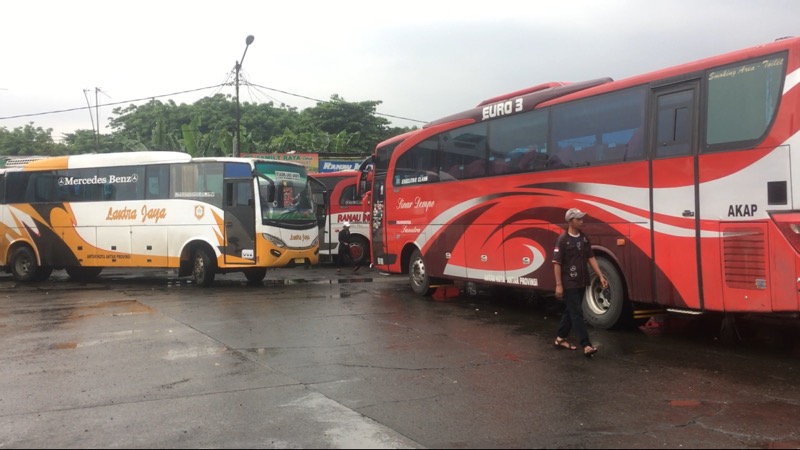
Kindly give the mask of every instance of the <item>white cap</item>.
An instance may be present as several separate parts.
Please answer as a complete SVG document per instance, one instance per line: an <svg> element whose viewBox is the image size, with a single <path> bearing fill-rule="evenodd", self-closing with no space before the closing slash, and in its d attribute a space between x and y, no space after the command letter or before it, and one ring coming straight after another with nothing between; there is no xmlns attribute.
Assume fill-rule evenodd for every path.
<svg viewBox="0 0 800 450"><path fill-rule="evenodd" d="M581 218L585 216L586 214L587 213L583 212L577 208L571 208L566 212L565 217L566 221L568 222L573 219L576 218Z"/></svg>
<svg viewBox="0 0 800 450"><path fill-rule="evenodd" d="M350 223L347 221L345 221L342 225L342 226L348 228L346 227L350 227Z"/></svg>

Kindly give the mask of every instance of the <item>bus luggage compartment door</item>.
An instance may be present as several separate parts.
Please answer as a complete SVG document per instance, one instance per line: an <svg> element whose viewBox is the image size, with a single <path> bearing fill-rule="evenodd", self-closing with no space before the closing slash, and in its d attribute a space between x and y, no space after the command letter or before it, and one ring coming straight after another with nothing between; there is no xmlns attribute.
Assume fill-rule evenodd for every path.
<svg viewBox="0 0 800 450"><path fill-rule="evenodd" d="M725 311L771 311L770 299L772 290L770 286L770 260L768 252L768 246L769 238L766 223L720 223L720 247L722 268L722 293Z"/></svg>

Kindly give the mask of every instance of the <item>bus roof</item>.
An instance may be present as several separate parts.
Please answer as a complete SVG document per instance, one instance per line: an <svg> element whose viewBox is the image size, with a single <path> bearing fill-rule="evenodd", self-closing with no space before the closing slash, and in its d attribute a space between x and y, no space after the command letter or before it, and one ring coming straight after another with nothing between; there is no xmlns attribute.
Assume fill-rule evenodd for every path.
<svg viewBox="0 0 800 450"><path fill-rule="evenodd" d="M474 108L458 113L430 122L422 127L425 128L462 119L472 119L476 121L483 121L486 105L493 103L500 103L509 101L513 98L521 98L525 106L525 110L530 110L541 103L600 85L612 82L613 78L602 78L579 82L569 83L565 83L557 82L544 84L502 95L482 102Z"/></svg>
<svg viewBox="0 0 800 450"><path fill-rule="evenodd" d="M24 170L60 170L82 168L123 166L159 163L184 162L191 161L191 156L186 153L170 151L139 151L135 152L123 152L61 156L39 159L25 164Z"/></svg>

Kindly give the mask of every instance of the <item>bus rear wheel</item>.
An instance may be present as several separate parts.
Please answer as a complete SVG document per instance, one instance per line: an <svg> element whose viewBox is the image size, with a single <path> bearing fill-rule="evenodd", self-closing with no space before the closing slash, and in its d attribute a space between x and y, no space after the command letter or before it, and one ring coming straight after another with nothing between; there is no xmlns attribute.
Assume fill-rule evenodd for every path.
<svg viewBox="0 0 800 450"><path fill-rule="evenodd" d="M206 248L199 248L193 253L192 264L192 275L196 284L201 287L209 287L213 282L215 277L216 269L215 261Z"/></svg>
<svg viewBox="0 0 800 450"><path fill-rule="evenodd" d="M80 282L90 281L96 278L102 272L102 268L98 267L66 267L65 269L71 280L75 281Z"/></svg>
<svg viewBox="0 0 800 450"><path fill-rule="evenodd" d="M594 327L602 329L610 329L624 324L630 312L630 305L626 303L624 284L621 276L615 265L606 258L598 257L597 261L598 265L608 282L608 287L604 290L598 278L590 268L590 285L587 289L584 298L583 309L585 321Z"/></svg>
<svg viewBox="0 0 800 450"><path fill-rule="evenodd" d="M409 277L412 286L412 290L417 294L423 296L428 296L432 294L435 289L431 287L431 280L425 269L425 263L419 250L415 249L409 261Z"/></svg>
<svg viewBox="0 0 800 450"><path fill-rule="evenodd" d="M26 246L21 246L14 250L11 260L10 268L14 279L21 282L40 281L39 276L40 269L37 265L36 257L32 249Z"/></svg>

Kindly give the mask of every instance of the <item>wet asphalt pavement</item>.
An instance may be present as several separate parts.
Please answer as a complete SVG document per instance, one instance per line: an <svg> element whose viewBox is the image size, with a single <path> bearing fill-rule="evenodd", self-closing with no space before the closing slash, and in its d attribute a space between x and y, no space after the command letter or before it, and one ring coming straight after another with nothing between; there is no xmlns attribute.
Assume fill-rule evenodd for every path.
<svg viewBox="0 0 800 450"><path fill-rule="evenodd" d="M9 275L0 276L0 448L88 448L92 447L191 448L800 448L800 332L794 323L749 319L723 328L715 318L662 317L641 328L612 331L589 329L600 351L593 359L551 346L559 316L551 305L484 292L477 296L425 299L414 296L405 278L364 270L336 275L333 266L272 270L263 284L249 286L241 275L218 276L212 288L202 289L165 271L107 271L94 283L74 284L59 270L45 283L18 285Z"/></svg>

